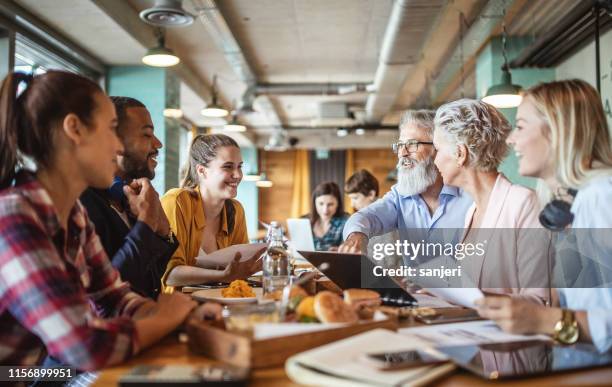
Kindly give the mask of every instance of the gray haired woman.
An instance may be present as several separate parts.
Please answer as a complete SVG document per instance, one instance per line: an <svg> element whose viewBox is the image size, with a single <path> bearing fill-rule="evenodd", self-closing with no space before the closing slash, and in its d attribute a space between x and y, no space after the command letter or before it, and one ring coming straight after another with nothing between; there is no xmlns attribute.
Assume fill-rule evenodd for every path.
<svg viewBox="0 0 612 387"><path fill-rule="evenodd" d="M434 161L446 184L460 187L472 196L474 203L466 215L463 243L485 243L486 247L482 255L474 254L461 261L464 271L474 285L491 293L521 295L538 302L544 302L547 298L547 255L548 233L544 232L538 221L539 205L536 193L528 188L511 183L498 169L508 150L506 140L511 131L510 124L500 111L488 104L478 100L462 99L441 106L437 111L434 122L434 146L437 152ZM539 229L537 233L522 231L518 229Z"/></svg>

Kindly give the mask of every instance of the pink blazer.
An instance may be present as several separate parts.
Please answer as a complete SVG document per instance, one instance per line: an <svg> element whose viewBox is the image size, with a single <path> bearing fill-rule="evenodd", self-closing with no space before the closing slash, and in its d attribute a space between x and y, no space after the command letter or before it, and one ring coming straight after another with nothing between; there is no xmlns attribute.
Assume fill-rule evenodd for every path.
<svg viewBox="0 0 612 387"><path fill-rule="evenodd" d="M462 264L465 272L478 287L487 292L515 295L528 298L541 303L545 302L549 297L548 289L550 285L548 268L553 251L550 241L551 234L541 226L538 219L540 207L537 197L534 191L525 187L511 183L503 174L499 173L488 202L480 227L469 232L471 241L474 235L480 241L487 240L484 256L467 257ZM466 214L464 240L473 218L476 207L475 202Z"/></svg>

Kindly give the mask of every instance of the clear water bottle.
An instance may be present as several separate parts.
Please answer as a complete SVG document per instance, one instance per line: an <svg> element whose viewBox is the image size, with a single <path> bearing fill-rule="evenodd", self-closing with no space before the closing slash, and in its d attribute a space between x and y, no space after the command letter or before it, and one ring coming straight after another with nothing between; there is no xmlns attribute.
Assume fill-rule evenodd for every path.
<svg viewBox="0 0 612 387"><path fill-rule="evenodd" d="M263 289L264 295L273 293L280 290L281 292L285 285L289 283L289 273L290 256L284 244L282 229L278 222L274 221L270 223L268 234L268 247L263 260Z"/></svg>

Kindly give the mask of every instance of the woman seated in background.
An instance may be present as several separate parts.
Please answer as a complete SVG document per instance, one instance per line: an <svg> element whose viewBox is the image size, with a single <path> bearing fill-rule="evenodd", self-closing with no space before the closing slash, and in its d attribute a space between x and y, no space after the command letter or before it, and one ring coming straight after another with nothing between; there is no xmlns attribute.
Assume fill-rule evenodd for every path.
<svg viewBox="0 0 612 387"><path fill-rule="evenodd" d="M117 120L114 105L97 84L76 74L58 71L51 71L34 77L20 73L9 74L3 82L0 94L0 258L0 364L34 366L45 352L59 363L82 370L96 370L123 361L159 340L182 324L196 303L183 294L163 295L155 302L131 292L129 284L121 282L119 274L108 259L94 228L78 198L87 187L106 189L112 184L117 164L117 155L123 148L116 134ZM15 169L23 165L21 155L28 156L36 165L36 172ZM25 88L17 98L18 90L23 82Z"/></svg>
<svg viewBox="0 0 612 387"><path fill-rule="evenodd" d="M253 259L262 253L263 249L255 253L250 257L236 257L224 268L210 269L206 263L207 255L221 249L234 245L248 243L248 239L245 215L242 205L236 199L238 186L243 177L242 166L243 162L238 144L228 136L220 134L197 135L190 146L188 168L180 188L171 189L161 198L161 202L172 229L180 244L167 266L166 271L162 278L163 292L173 292L173 287L212 282L229 282L236 279L244 279L261 269L261 262L257 262Z"/></svg>
<svg viewBox="0 0 612 387"><path fill-rule="evenodd" d="M344 210L340 190L337 184L333 182L325 182L318 185L313 192L312 196L311 211L309 217L312 229L315 248L318 251L335 251L342 242L342 235L343 229L348 217Z"/></svg>
<svg viewBox="0 0 612 387"><path fill-rule="evenodd" d="M496 321L501 328L512 333L529 334L548 334L564 344L570 344L577 341L591 341L602 351L610 351L612 347L612 294L610 272L612 261L612 245L609 241L609 230L612 226L612 143L600 96L592 86L581 80L567 80L540 84L527 90L517 112L517 127L508 140L519 157L519 171L521 175L540 178L556 199L565 201L569 208L569 198L574 197L569 214L565 211L564 216L547 217L546 226L555 229L571 227L578 239L585 238L588 242L587 248L597 251L601 259L599 275L608 274L602 278L590 278L590 284L581 284L579 288L568 288L558 289L553 294L554 307L548 308L525 300L497 297L487 297L476 302L480 315ZM562 264L557 256L557 265Z"/></svg>
<svg viewBox="0 0 612 387"><path fill-rule="evenodd" d="M536 193L528 188L512 183L497 169L509 150L506 141L511 129L510 124L499 110L483 101L462 99L442 105L437 111L434 121L434 146L437 152L434 161L446 184L456 186L470 194L474 201L466 216L462 243L477 243L487 241L484 254L468 256L461 261L464 277L468 276L472 285L494 293L501 293L525 296L539 302L547 300L546 282L540 282L547 277L548 240L543 237L533 241L533 233L528 230L522 232L515 229L541 228L538 219L539 205ZM477 229L504 229L497 231L487 230L477 231Z"/></svg>

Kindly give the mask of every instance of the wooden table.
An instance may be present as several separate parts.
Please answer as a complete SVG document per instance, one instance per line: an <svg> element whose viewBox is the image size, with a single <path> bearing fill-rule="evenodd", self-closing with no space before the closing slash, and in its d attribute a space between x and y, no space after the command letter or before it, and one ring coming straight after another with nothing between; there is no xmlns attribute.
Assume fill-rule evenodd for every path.
<svg viewBox="0 0 612 387"><path fill-rule="evenodd" d="M488 386L564 386L612 386L612 367L598 369L560 374L506 382L488 382L464 371L458 370L453 373L442 378L431 385L443 387ZM214 364L216 361L190 353L186 344L180 343L176 335L167 338L153 347L122 365L109 368L101 372L94 386L116 386L121 376L126 373L134 366L143 364L160 365L176 364L195 365ZM286 375L283 367L255 370L252 374L249 385L265 387L288 386L297 386Z"/></svg>

